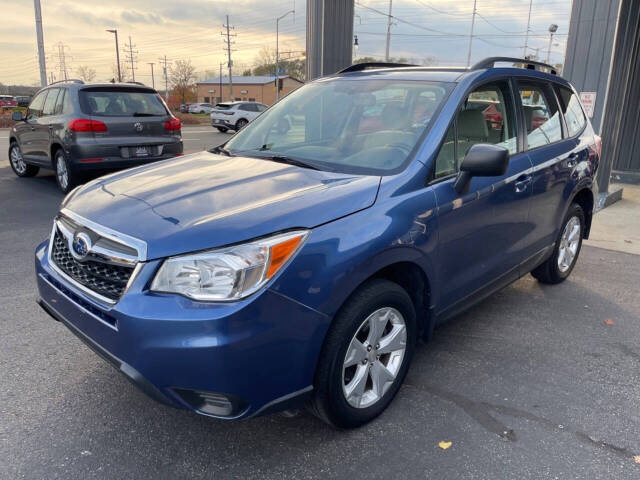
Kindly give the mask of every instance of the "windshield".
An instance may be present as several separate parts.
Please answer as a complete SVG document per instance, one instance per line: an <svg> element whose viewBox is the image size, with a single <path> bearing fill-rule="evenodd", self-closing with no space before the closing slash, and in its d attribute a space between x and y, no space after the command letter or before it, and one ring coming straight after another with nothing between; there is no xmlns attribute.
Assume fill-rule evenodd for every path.
<svg viewBox="0 0 640 480"><path fill-rule="evenodd" d="M382 175L396 172L403 167L424 132L429 128L433 118L452 89L452 84L437 82L345 78L341 77L319 81L306 85L291 93L247 126L225 145L227 151L233 154L262 157L289 157L319 169L350 173Z"/></svg>
<svg viewBox="0 0 640 480"><path fill-rule="evenodd" d="M140 89L109 87L104 88L93 88L80 90L79 95L81 109L85 114L97 116L166 116L167 112L161 99L156 92L145 89Z"/></svg>

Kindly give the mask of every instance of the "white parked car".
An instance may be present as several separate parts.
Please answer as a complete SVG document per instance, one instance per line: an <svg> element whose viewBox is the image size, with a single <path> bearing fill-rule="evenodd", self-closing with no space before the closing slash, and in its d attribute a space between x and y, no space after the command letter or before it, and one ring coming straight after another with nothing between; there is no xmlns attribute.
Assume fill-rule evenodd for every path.
<svg viewBox="0 0 640 480"><path fill-rule="evenodd" d="M202 114L207 113L211 113L213 110L213 105L208 103L194 103L189 105L188 113L198 113Z"/></svg>
<svg viewBox="0 0 640 480"><path fill-rule="evenodd" d="M228 130L233 130L238 131L245 126L269 107L259 102L236 101L236 102L217 103L211 113L211 124L221 132L225 132Z"/></svg>

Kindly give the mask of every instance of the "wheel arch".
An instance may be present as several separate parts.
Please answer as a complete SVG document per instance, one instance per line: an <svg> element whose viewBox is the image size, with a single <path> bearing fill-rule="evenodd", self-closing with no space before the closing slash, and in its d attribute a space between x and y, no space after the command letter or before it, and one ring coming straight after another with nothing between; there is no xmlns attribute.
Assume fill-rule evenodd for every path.
<svg viewBox="0 0 640 480"><path fill-rule="evenodd" d="M54 163L55 159L55 155L58 150L64 150L64 148L61 144L57 142L53 142L50 146L49 150L51 166L55 169L55 165Z"/></svg>
<svg viewBox="0 0 640 480"><path fill-rule="evenodd" d="M248 125L249 121L247 118L243 117L239 118L235 123L235 126L238 127L238 123L244 120Z"/></svg>
<svg viewBox="0 0 640 480"><path fill-rule="evenodd" d="M595 201L591 188L584 186L577 189L572 198L570 203L576 203L581 206L585 217L585 228L583 234L583 238L588 239L592 222L593 213Z"/></svg>

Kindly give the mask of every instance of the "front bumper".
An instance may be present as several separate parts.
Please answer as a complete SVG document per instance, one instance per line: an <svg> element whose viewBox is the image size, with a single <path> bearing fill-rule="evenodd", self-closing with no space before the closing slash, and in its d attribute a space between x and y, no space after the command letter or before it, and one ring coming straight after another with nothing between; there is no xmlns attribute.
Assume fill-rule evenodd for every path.
<svg viewBox="0 0 640 480"><path fill-rule="evenodd" d="M159 265L159 261L146 262L120 301L112 306L106 306L69 284L52 269L46 254L47 241L36 250L36 273L41 305L46 312L62 323L151 397L166 404L221 418L243 418L285 409L302 402L311 392L316 362L329 322L327 316L271 290L266 290L243 301L223 304L195 302L181 296L151 293L146 288ZM200 408L189 392L222 395L232 400L237 407L227 415L217 415Z"/></svg>

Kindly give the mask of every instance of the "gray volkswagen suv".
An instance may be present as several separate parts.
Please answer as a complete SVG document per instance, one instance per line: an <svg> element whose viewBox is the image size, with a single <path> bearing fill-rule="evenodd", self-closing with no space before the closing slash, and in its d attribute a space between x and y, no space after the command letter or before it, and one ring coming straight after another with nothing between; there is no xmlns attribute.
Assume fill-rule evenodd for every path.
<svg viewBox="0 0 640 480"><path fill-rule="evenodd" d="M155 90L140 84L124 83L86 84L78 79L52 84L42 89L34 96L25 113L15 111L12 117L17 123L10 131L9 157L12 168L18 177L28 177L36 175L41 167L55 170L58 185L65 194L81 181L84 175L90 173L97 174L181 155L183 151L180 120L173 116L162 99Z"/></svg>

